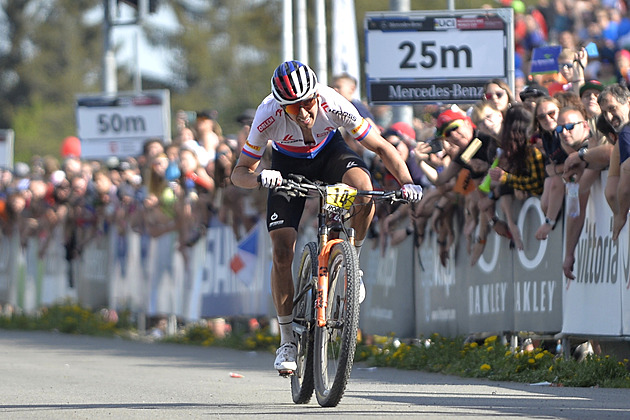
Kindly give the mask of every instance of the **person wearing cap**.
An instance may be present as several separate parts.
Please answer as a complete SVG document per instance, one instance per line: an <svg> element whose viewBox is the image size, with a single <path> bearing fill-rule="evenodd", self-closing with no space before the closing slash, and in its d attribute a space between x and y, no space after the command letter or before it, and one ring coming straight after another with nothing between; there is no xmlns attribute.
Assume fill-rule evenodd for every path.
<svg viewBox="0 0 630 420"><path fill-rule="evenodd" d="M440 137L445 144L445 148L451 156L451 161L433 180L433 184L439 187L444 185L457 178L454 188L474 201L469 205L478 206L480 198L476 192L476 186L485 176L496 151L496 143L493 138L480 132L470 118L459 110L448 109L439 114L436 123L436 135ZM434 218L440 218L446 207L450 204L451 198L444 194L435 202L435 207L438 213ZM430 153L418 153L418 158L425 161L430 158ZM484 211L492 212L494 208L491 202L484 207ZM482 236L481 240L485 240Z"/></svg>
<svg viewBox="0 0 630 420"><path fill-rule="evenodd" d="M535 82L531 82L530 84L526 85L524 89L520 93L519 91L519 96L523 104L529 111L533 113L536 102L539 98L549 96L548 90L544 87Z"/></svg>
<svg viewBox="0 0 630 420"><path fill-rule="evenodd" d="M280 347L276 353L274 368L280 371L292 371L296 369L297 348L292 328L293 290L292 266L298 229L305 204L305 198L294 198L289 201L274 191L288 174L302 175L309 179L332 183L341 182L362 190L373 190L367 165L345 142L338 128L343 128L365 147L379 156L388 170L402 186L402 196L413 203L422 199L422 188L414 184L406 165L392 144L383 138L346 98L332 88L318 82L316 74L309 66L297 61L286 61L277 66L271 79L271 92L257 108L249 135L231 175L234 186L247 189L269 188L266 221L272 244L271 288L280 328ZM375 211L368 198L362 199L357 197L356 201L366 205L351 220L356 233L355 246L358 255ZM272 144L271 168L260 171L259 164L269 140Z"/></svg>
<svg viewBox="0 0 630 420"><path fill-rule="evenodd" d="M434 183L436 185L443 185L458 174L459 170L463 168L470 170L472 178L478 180L484 177L490 164L491 159L495 156L489 156L490 153L494 154L496 146L492 138L479 132L470 117L459 111L448 109L438 116L436 134L454 147L456 154L450 165L443 170L438 176Z"/></svg>
<svg viewBox="0 0 630 420"><path fill-rule="evenodd" d="M586 120L589 127L590 135L587 144L583 145L578 151L571 151L571 149L565 149L570 152L565 161L563 176L565 181L578 173L581 178L583 170L587 168L590 170L585 172L586 178L580 181L581 185L584 181L584 188L590 189L590 186L599 176L600 171L608 167L613 146L608 140L597 128L597 119L601 113L601 109L598 100L599 96L605 87L596 80L590 80L580 87L580 99L586 110Z"/></svg>

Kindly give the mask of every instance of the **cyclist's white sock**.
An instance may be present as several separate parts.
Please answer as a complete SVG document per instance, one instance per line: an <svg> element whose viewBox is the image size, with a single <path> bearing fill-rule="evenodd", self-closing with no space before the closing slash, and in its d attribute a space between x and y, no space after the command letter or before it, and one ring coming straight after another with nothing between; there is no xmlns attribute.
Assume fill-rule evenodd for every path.
<svg viewBox="0 0 630 420"><path fill-rule="evenodd" d="M362 247L364 240L359 240L355 239L354 244L357 256L358 258L360 255L361 247Z"/></svg>
<svg viewBox="0 0 630 420"><path fill-rule="evenodd" d="M281 345L282 345L288 342L294 342L293 332L292 327L293 317L291 314L286 316L277 316L280 331L281 339Z"/></svg>

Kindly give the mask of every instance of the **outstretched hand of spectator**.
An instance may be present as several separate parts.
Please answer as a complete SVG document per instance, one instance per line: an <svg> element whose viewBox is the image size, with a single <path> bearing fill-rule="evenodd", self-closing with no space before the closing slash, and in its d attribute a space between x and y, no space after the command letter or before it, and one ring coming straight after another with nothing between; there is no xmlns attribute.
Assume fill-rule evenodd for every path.
<svg viewBox="0 0 630 420"><path fill-rule="evenodd" d="M612 239L615 241L617 240L620 232L622 230L626 223L627 218L627 214L616 214L614 215L613 224L613 229L612 233L613 233Z"/></svg>
<svg viewBox="0 0 630 420"><path fill-rule="evenodd" d="M585 162L580 159L577 152L572 152L566 159L564 164L562 177L565 182L567 182L574 176L576 176L578 180L586 166Z"/></svg>
<svg viewBox="0 0 630 420"><path fill-rule="evenodd" d="M575 59L576 63L577 61L581 67L582 68L580 69L585 69L588 64L588 54L585 47L582 47L577 53L576 51ZM583 74L583 70L582 71L582 78L584 77Z"/></svg>
<svg viewBox="0 0 630 420"><path fill-rule="evenodd" d="M495 182L496 183L498 183L503 175L504 171L500 168L496 167L489 170L488 173L490 176L491 180Z"/></svg>
<svg viewBox="0 0 630 420"><path fill-rule="evenodd" d="M546 240L548 236L552 229L552 226L546 223L543 223L538 229L535 234L536 239L541 240Z"/></svg>
<svg viewBox="0 0 630 420"><path fill-rule="evenodd" d="M563 270L564 274L568 279L573 280L575 279L575 275L573 274L573 270L575 259L574 255L571 253L567 253L564 260L563 266Z"/></svg>
<svg viewBox="0 0 630 420"><path fill-rule="evenodd" d="M432 147L431 146L428 142L419 142L416 147L414 151L415 151L415 155L418 159L422 161L426 161L429 159Z"/></svg>

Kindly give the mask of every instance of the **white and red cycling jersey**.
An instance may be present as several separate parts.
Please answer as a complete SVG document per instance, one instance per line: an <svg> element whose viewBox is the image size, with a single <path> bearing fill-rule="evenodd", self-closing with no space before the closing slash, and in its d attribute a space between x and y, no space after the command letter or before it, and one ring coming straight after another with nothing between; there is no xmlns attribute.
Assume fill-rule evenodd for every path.
<svg viewBox="0 0 630 420"><path fill-rule="evenodd" d="M317 83L317 91L319 95L318 110L311 132L315 143L306 144L300 127L284 111L271 94L264 99L257 109L247 140L243 148L242 153L255 159L260 159L269 140L272 140L272 147L279 152L294 158L312 159L325 147L339 127L345 128L357 141L361 141L373 127L359 113L351 103L335 90L325 85Z"/></svg>

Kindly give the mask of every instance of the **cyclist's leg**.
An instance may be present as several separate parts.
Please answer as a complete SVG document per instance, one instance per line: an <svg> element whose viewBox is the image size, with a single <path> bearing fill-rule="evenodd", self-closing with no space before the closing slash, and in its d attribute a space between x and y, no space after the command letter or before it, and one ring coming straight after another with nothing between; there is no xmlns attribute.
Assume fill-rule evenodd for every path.
<svg viewBox="0 0 630 420"><path fill-rule="evenodd" d="M296 360L297 352L292 329L292 305L294 290L292 275L292 264L299 223L304 207L305 199L295 198L288 200L283 196L270 191L267 206L267 225L272 243L272 266L271 279L272 295L277 313L281 336L281 347L277 350L274 365L282 374L294 371L297 367ZM296 169L297 162L285 159L281 156L274 154L272 160L273 169L279 170L285 175L289 173L300 173Z"/></svg>
<svg viewBox="0 0 630 420"><path fill-rule="evenodd" d="M294 250L297 236L297 232L292 227L276 229L270 232L273 253L272 260L271 282L272 294L273 299L278 316L288 316L292 314L292 305L294 288L291 268L294 255Z"/></svg>
<svg viewBox="0 0 630 420"><path fill-rule="evenodd" d="M292 304L294 293L294 288L292 276L292 263L297 233L294 228L280 228L270 232L273 253L272 260L271 282L272 296L277 313L281 337L281 344L276 353L276 358L274 362L274 368L285 374L294 371L297 367L296 361L297 353L297 347L294 341L292 326Z"/></svg>

